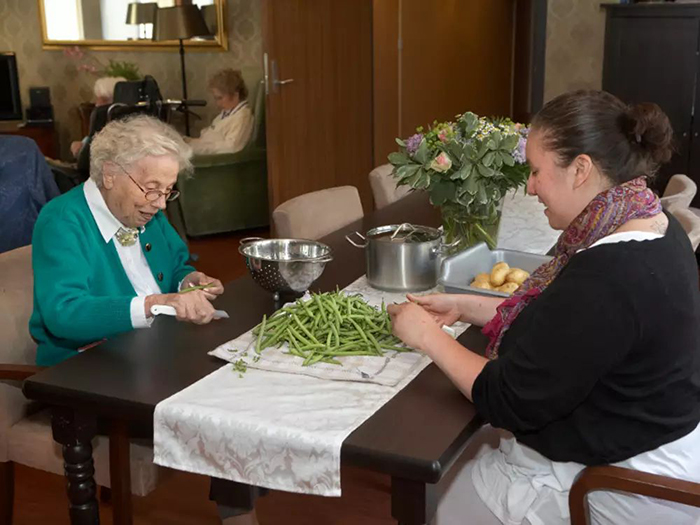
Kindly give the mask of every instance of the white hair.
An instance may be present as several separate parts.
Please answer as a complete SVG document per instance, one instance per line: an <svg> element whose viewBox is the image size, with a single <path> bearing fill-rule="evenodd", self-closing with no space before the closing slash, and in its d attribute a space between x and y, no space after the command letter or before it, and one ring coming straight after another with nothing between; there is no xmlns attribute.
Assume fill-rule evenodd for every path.
<svg viewBox="0 0 700 525"><path fill-rule="evenodd" d="M174 128L153 117L144 115L137 115L125 119L109 122L93 139L90 146L90 176L100 188L102 184L105 163L110 162L117 164L127 170L140 160L147 157L170 156L178 161L180 173L188 173L193 169L190 160L192 153L192 149Z"/></svg>
<svg viewBox="0 0 700 525"><path fill-rule="evenodd" d="M118 82L127 81L127 79L123 77L104 77L97 79L94 85L94 94L96 98L100 98L105 99L112 101L113 100L114 92L115 87Z"/></svg>

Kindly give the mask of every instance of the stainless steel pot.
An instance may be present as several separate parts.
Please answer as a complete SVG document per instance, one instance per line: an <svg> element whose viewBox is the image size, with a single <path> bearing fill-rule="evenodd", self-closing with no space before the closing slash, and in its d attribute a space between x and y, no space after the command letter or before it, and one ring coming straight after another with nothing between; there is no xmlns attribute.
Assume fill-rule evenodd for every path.
<svg viewBox="0 0 700 525"><path fill-rule="evenodd" d="M357 232L353 233L364 242L359 244L348 235L345 239L355 247L365 249L366 259L366 275L371 286L382 290L395 292L422 291L436 286L440 268L440 257L445 247L441 240L441 232L435 228L404 223L378 227L370 230L364 236Z"/></svg>

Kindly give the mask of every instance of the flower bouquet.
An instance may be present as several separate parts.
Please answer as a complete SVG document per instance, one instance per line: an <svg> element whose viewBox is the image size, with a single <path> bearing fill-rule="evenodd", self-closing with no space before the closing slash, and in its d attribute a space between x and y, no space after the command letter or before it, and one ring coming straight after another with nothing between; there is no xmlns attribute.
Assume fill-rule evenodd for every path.
<svg viewBox="0 0 700 525"><path fill-rule="evenodd" d="M425 190L429 192L431 203L441 209L443 225L447 243L453 245L452 252L461 251L481 241L485 241L491 249L495 248L503 198L508 191L526 185L530 167L526 164L525 147L529 128L505 118L485 118L469 112L457 117L455 122L435 123L426 131L418 127L417 133L406 140L396 139L401 151L389 154L389 161L394 167L393 175L398 179L397 185L408 185L415 189Z"/></svg>

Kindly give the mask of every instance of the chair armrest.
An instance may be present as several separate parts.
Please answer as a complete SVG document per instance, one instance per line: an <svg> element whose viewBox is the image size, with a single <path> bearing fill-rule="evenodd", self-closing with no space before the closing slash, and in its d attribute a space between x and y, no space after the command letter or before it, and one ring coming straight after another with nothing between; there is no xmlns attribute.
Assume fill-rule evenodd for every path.
<svg viewBox="0 0 700 525"><path fill-rule="evenodd" d="M0 364L0 380L11 380L22 381L47 368L41 366L29 365Z"/></svg>
<svg viewBox="0 0 700 525"><path fill-rule="evenodd" d="M589 521L589 511L586 497L589 492L600 490L611 490L636 494L675 502L700 508L700 484L625 468L609 466L587 467L576 478L569 493L569 505L572 525L587 525Z"/></svg>
<svg viewBox="0 0 700 525"><path fill-rule="evenodd" d="M266 159L266 150L261 148L250 148L234 153L196 155L192 160L192 163L195 168L203 168L216 166L229 165L262 160Z"/></svg>

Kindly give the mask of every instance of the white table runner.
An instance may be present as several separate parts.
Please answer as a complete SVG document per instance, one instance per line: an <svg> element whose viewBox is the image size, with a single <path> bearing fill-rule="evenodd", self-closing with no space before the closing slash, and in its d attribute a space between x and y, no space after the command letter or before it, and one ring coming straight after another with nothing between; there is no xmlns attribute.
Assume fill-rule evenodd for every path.
<svg viewBox="0 0 700 525"><path fill-rule="evenodd" d="M340 449L347 436L399 392L430 363L429 358L414 353L415 362L395 387L357 381L336 381L303 375L250 368L240 377L229 364L158 404L154 416L154 461L162 466L284 491L330 496L340 496ZM390 294L371 289L363 276L345 290L369 296L372 303L383 298L387 304L405 300L404 294ZM459 322L454 328L458 335L470 326Z"/></svg>

